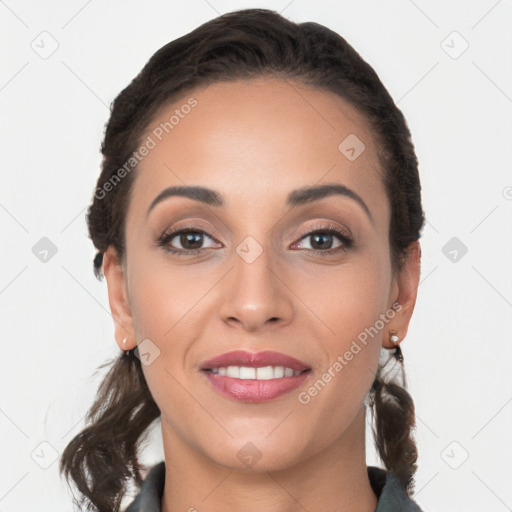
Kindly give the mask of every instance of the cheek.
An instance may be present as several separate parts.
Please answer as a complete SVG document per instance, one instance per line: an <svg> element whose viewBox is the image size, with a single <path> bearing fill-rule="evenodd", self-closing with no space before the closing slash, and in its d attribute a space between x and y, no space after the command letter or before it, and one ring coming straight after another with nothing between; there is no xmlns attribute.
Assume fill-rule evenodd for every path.
<svg viewBox="0 0 512 512"><path fill-rule="evenodd" d="M386 311L391 281L391 274L388 260L371 251L365 251L342 265L336 266L310 266L308 272L294 279L294 292L314 314L324 327L323 331L327 339L334 340L337 349L342 349L344 344L357 337L360 332L373 325L382 313Z"/></svg>
<svg viewBox="0 0 512 512"><path fill-rule="evenodd" d="M130 283L131 307L134 321L134 325L138 338L143 337L153 338L160 341L172 338L174 333L179 330L184 323L189 322L189 315L197 306L198 299L208 291L209 285L208 280L204 276L200 278L192 271L192 267L176 266L166 262L164 258L149 258L144 262L133 261L134 270Z"/></svg>
<svg viewBox="0 0 512 512"><path fill-rule="evenodd" d="M154 358L151 363L142 365L143 372L152 395L166 421L179 430L180 426L175 419L180 417L183 411L188 411L187 416L200 422L201 412L196 410L182 384L189 376L186 364L188 352L195 339L193 325L199 325L200 320L199 315L201 310L199 300L211 287L203 279L193 275L186 267L174 267L162 257L162 261L136 262L135 256L132 260L134 270L131 281L131 302L134 326L138 342L149 339L157 348L149 344L150 357Z"/></svg>
<svg viewBox="0 0 512 512"><path fill-rule="evenodd" d="M357 408L367 392L373 381L387 323L394 315L389 315L387 302L391 276L389 262L385 258L379 259L378 254L368 252L344 266L319 269L313 276L297 281L298 288L297 295L307 298L307 306L316 313L322 327L317 332L321 347L327 356L320 377L321 382L304 398L304 402L322 393L323 398L316 400L319 410L327 405L326 411L343 403L349 408ZM347 410L336 409L341 416L345 415Z"/></svg>
<svg viewBox="0 0 512 512"><path fill-rule="evenodd" d="M361 407L374 379L382 344L383 324L381 319L386 310L387 290L384 286L389 286L389 275L380 271L378 265L367 265L363 273L360 267L346 268L337 272L334 280L332 273L324 278L317 276L314 294L309 289L308 302L312 310L317 311L322 321L330 330L323 329L326 335L320 337L321 348L327 356L323 366L297 398L303 410L310 418L315 418L311 434L318 425L322 425L322 437L316 441L322 447L337 438L347 425L351 424Z"/></svg>

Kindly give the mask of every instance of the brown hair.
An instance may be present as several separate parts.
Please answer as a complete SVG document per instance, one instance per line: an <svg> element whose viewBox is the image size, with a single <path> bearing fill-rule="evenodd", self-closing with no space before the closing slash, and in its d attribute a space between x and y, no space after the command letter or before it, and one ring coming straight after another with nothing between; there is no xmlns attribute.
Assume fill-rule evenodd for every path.
<svg viewBox="0 0 512 512"><path fill-rule="evenodd" d="M125 255L125 218L134 172L128 172L109 189L104 185L119 177L119 172L141 144L143 134L159 110L196 87L223 81L233 81L267 76L280 78L335 93L353 105L362 113L376 137L381 154L384 181L391 207L389 242L394 270L399 271L409 245L419 238L424 221L416 156L405 119L374 71L340 35L317 23L295 23L268 9L246 9L227 13L203 24L191 32L165 45L152 56L142 70L114 100L101 149L103 156L102 170L86 217L90 236L98 251L94 260L94 274L101 280L102 256L108 246L113 245L122 260ZM118 511L130 480L140 486L142 466L137 455L148 428L161 414L146 384L139 358L130 351L105 364L112 366L99 387L95 400L86 418L88 425L65 448L60 461L60 471L73 480L82 497L74 503L101 512ZM408 492L412 490L417 454L411 431L414 426L414 405L404 386L381 381L380 368L369 394L376 418L375 443L386 468L396 474Z"/></svg>

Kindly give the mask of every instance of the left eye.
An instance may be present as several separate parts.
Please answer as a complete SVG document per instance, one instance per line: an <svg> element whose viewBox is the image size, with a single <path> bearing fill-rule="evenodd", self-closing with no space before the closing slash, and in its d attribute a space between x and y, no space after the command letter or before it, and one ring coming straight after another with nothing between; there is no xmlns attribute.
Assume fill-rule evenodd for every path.
<svg viewBox="0 0 512 512"><path fill-rule="evenodd" d="M337 230L331 228L329 229L318 230L307 234L302 237L301 240L308 240L312 241L308 243L300 242L294 246L307 249L325 252L331 250L336 250L342 248L347 248L350 246L351 242L347 236ZM336 238L338 241L338 245L333 246Z"/></svg>

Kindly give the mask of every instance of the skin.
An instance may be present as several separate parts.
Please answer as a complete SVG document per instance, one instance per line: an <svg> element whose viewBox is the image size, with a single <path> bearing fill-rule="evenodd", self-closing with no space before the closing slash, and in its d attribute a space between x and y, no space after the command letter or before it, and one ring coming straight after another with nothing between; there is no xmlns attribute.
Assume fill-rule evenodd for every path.
<svg viewBox="0 0 512 512"><path fill-rule="evenodd" d="M126 219L126 258L120 261L113 246L106 251L103 261L117 344L129 350L148 337L161 354L142 370L161 413L161 425L166 465L166 478L162 511L197 509L201 511L235 510L280 512L353 510L373 512L378 502L367 477L365 454L365 399L376 373L381 346L393 348L389 338L391 329L404 339L414 307L419 279L420 246L413 242L400 274L392 269L389 242L390 205L381 177L376 141L367 123L354 107L334 94L271 78L216 84L190 92L160 111L150 128L158 126L193 95L199 103L142 161L137 168ZM236 401L216 393L199 368L203 361L235 349L278 351L305 362L312 368L309 379L300 388L268 402L255 404ZM298 402L298 393L308 389L349 347L358 334L375 323L397 300L403 307L307 405ZM163 232L190 225L209 234L203 239L204 254L180 257L169 253L154 243ZM338 182L356 192L368 206L372 218L350 197L335 195L295 208L285 207L285 198L294 188ZM226 200L225 208L208 206L188 198L171 197L158 204L146 218L149 205L162 190L171 185L202 185L218 191ZM314 231L325 222L349 232L355 241L351 248L325 256L313 253L315 237L300 234ZM367 147L355 161L349 161L337 147L350 134L355 134ZM248 236L253 237L264 251L251 264L240 257L235 248ZM247 467L236 455L250 441L262 456L252 467ZM171 242L177 250L189 247L178 235ZM343 243L334 236L333 249Z"/></svg>

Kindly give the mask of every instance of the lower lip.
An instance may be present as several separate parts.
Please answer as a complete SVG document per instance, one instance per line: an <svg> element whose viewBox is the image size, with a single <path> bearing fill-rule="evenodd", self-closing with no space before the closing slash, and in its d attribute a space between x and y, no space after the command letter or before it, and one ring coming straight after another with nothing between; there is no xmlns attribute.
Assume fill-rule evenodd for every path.
<svg viewBox="0 0 512 512"><path fill-rule="evenodd" d="M310 372L308 371L292 377L286 377L266 380L246 379L240 379L224 376L210 372L205 372L208 379L216 391L227 397L240 401L247 402L263 402L271 400L281 396L297 388L307 379Z"/></svg>

